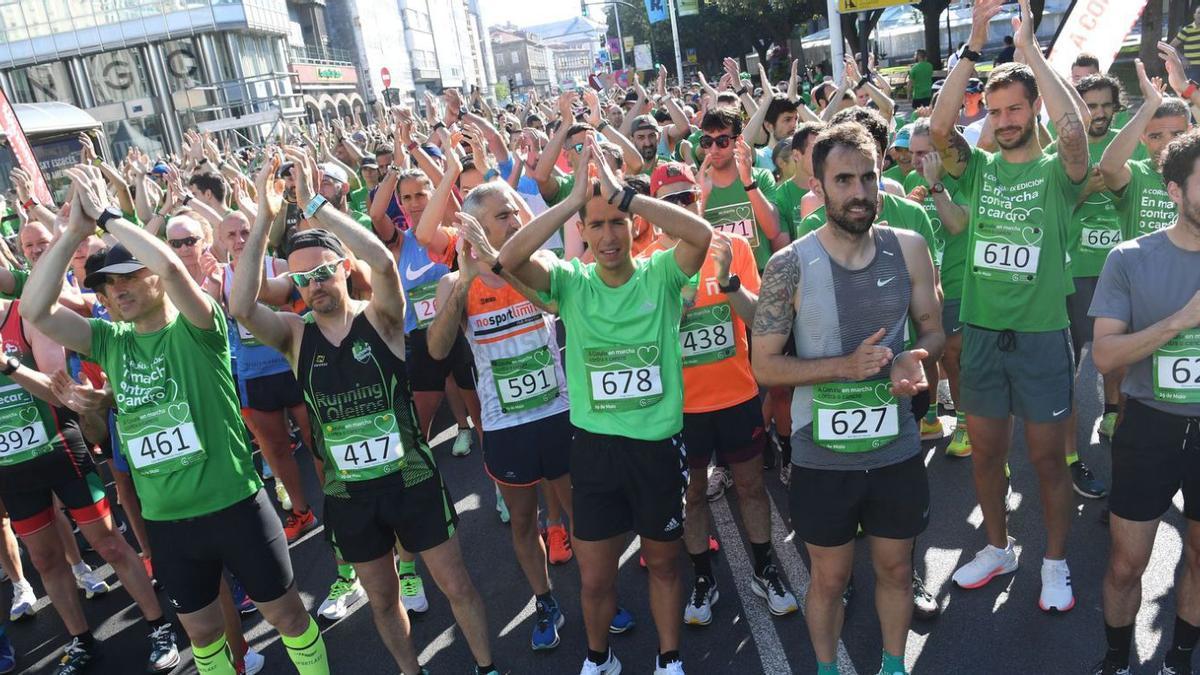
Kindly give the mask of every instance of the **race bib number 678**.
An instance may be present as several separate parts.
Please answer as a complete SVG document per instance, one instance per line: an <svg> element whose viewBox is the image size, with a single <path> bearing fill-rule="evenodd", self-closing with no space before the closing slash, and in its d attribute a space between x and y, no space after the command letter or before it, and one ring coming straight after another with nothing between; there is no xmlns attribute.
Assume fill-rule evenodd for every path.
<svg viewBox="0 0 1200 675"><path fill-rule="evenodd" d="M585 350L585 367L588 377L590 399L592 411L614 411L643 409L657 403L663 399L663 387L661 377L661 348L654 344L592 348Z"/></svg>

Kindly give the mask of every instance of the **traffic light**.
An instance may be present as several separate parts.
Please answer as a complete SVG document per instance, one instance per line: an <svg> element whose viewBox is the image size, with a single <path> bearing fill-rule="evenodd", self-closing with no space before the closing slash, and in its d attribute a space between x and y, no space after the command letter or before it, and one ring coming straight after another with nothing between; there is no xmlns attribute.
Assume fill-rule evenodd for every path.
<svg viewBox="0 0 1200 675"><path fill-rule="evenodd" d="M585 17L589 17L588 11L587 4L586 0L580 0L581 11L581 15Z"/></svg>

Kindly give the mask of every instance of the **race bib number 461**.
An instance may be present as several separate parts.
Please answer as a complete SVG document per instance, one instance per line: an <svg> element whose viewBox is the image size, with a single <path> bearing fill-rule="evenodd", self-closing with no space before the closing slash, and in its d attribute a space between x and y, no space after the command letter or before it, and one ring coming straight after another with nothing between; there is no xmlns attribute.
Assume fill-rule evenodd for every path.
<svg viewBox="0 0 1200 675"><path fill-rule="evenodd" d="M154 406L118 415L117 422L123 447L129 463L140 473L147 476L165 475L204 461L205 452L199 441L188 402L179 402Z"/></svg>
<svg viewBox="0 0 1200 675"><path fill-rule="evenodd" d="M585 350L585 367L588 377L591 406L592 411L620 411L641 409L654 405L663 399L663 387L661 377L661 348L653 343L618 347L590 348Z"/></svg>
<svg viewBox="0 0 1200 675"><path fill-rule="evenodd" d="M977 226L972 255L972 270L977 277L990 280L1022 284L1031 284L1036 280L1043 233L1041 228L1026 225L1003 223L981 222Z"/></svg>
<svg viewBox="0 0 1200 675"><path fill-rule="evenodd" d="M1181 333L1157 350L1152 357L1154 392L1156 400L1177 403L1200 403L1200 329L1192 329Z"/></svg>

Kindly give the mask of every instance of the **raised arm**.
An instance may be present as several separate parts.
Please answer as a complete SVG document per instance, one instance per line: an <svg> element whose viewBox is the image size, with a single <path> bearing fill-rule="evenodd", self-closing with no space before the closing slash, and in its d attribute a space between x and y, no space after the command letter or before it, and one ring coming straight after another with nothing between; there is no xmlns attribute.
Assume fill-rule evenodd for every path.
<svg viewBox="0 0 1200 675"><path fill-rule="evenodd" d="M644 165L644 161L637 149L625 134L614 128L604 120L600 108L598 96L593 90L589 89L584 92L583 97L589 109L589 123L603 135L606 140L618 146L621 150L624 162L625 171L630 174L640 173Z"/></svg>
<svg viewBox="0 0 1200 675"><path fill-rule="evenodd" d="M1105 150L1099 163L1098 168L1107 188L1113 192L1121 193L1131 180L1131 173L1127 163L1139 146L1141 136L1164 100L1161 91L1152 83L1147 75L1143 62L1139 59L1134 62L1144 102L1141 107L1127 125L1121 129Z"/></svg>
<svg viewBox="0 0 1200 675"><path fill-rule="evenodd" d="M446 167L442 177L428 203L414 231L414 235L419 243L434 255L448 254L447 250L451 240L451 230L442 224L454 200L453 187L462 170L462 164L452 148L446 155Z"/></svg>
<svg viewBox="0 0 1200 675"><path fill-rule="evenodd" d="M572 105L574 100L574 93L562 94L559 100L560 124L544 150L540 154L538 162L531 176L538 184L542 197L549 202L558 192L558 184L553 175L554 166L561 152L570 128L574 122Z"/></svg>
<svg viewBox="0 0 1200 675"><path fill-rule="evenodd" d="M966 209L953 201L952 196L946 189L939 192L933 191L932 196L938 216L946 230L953 235L961 234L966 229L968 222L968 215ZM930 153L924 156L922 165L918 167L931 187L940 182L944 174L941 157L938 153Z"/></svg>
<svg viewBox="0 0 1200 675"><path fill-rule="evenodd" d="M956 179L963 174L971 154L971 146L955 128L967 84L975 72L975 63L965 58L960 58L945 80L930 117L931 142L941 156L946 173ZM972 7L972 26L966 49L980 53L986 41L989 23L1001 8L1002 0L980 0Z"/></svg>

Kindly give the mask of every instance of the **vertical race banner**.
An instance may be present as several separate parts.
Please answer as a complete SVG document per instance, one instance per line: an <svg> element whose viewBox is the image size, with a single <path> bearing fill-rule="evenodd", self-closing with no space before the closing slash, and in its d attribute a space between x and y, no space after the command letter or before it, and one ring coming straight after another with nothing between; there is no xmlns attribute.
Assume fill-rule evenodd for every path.
<svg viewBox="0 0 1200 675"><path fill-rule="evenodd" d="M1106 72L1112 64L1126 37L1140 16L1148 0L1079 0L1065 20L1058 37L1053 46L1048 59L1050 67L1064 77L1070 78L1070 66L1080 53L1089 53L1096 56L1099 61L1101 72Z"/></svg>
<svg viewBox="0 0 1200 675"><path fill-rule="evenodd" d="M34 195L39 202L48 205L53 203L52 195L41 171L40 165L34 155L13 108L2 90L0 90L0 127L17 162L32 177L34 188Z"/></svg>

